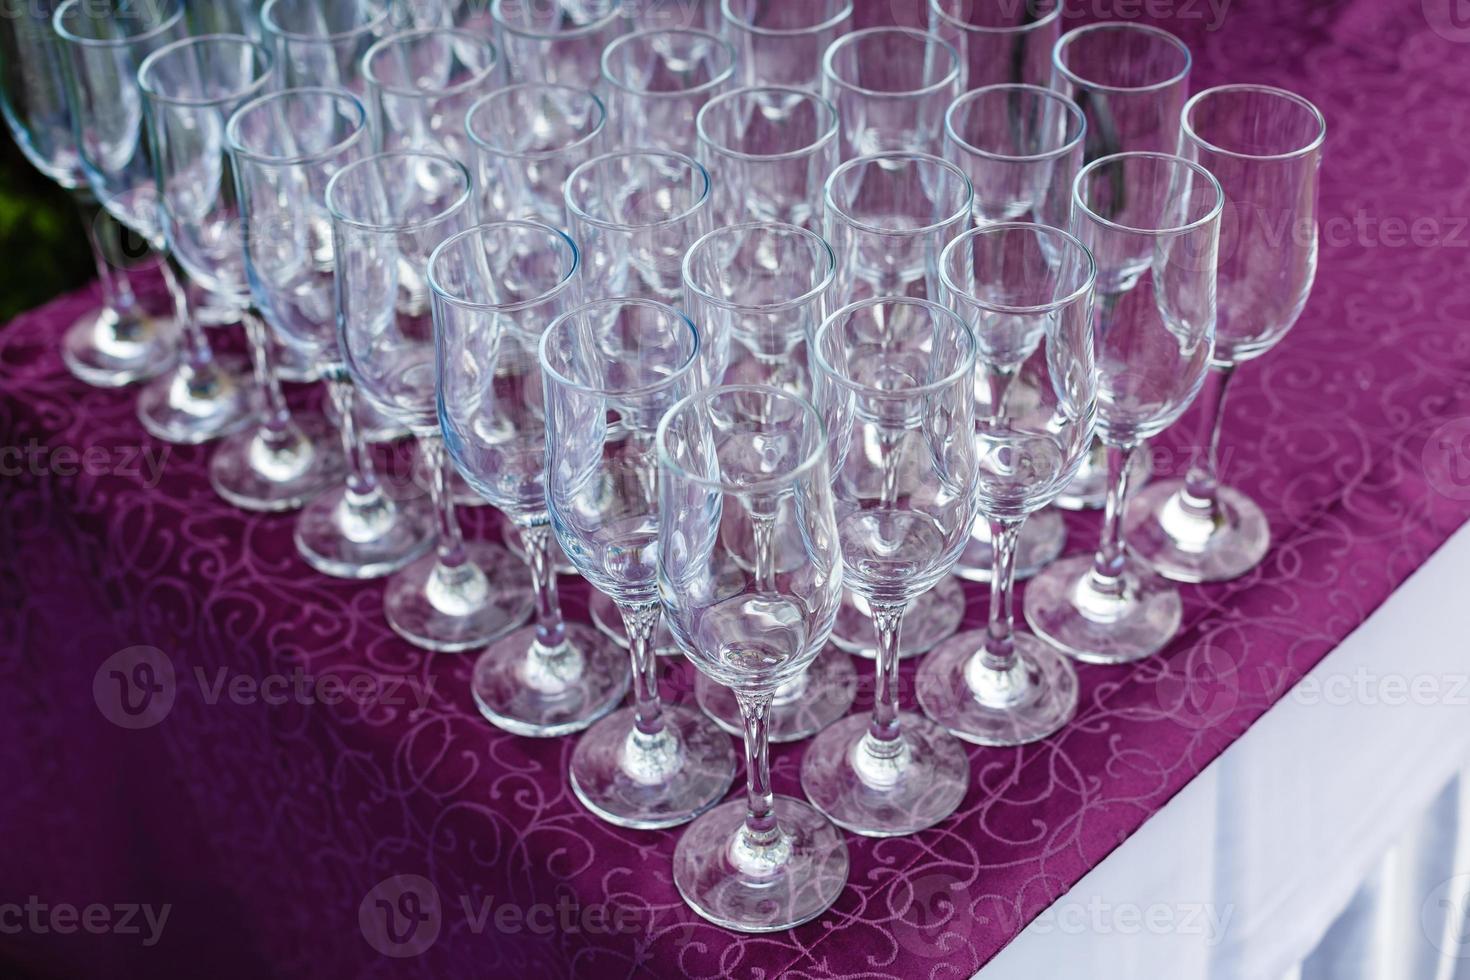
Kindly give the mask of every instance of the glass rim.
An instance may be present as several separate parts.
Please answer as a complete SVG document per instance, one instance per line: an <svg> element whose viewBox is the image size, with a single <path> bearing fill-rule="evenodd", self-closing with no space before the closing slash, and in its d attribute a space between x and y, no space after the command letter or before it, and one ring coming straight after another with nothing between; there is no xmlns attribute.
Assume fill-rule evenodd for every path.
<svg viewBox="0 0 1470 980"><path fill-rule="evenodd" d="M482 312L513 312L528 309L555 298L570 287L581 266L581 251L573 239L563 231L541 222L525 219L507 219L476 224L445 239L431 253L426 266L426 278L434 296L457 308ZM565 274L551 287L535 297L511 303L484 303L453 295L441 282L435 271L440 257L449 247L458 245L462 240L481 237L487 230L503 228L510 226L528 228L546 232L552 240L559 239L570 248L571 263Z"/></svg>
<svg viewBox="0 0 1470 980"><path fill-rule="evenodd" d="M828 315L812 334L809 350L820 371L842 387L865 396L889 400L931 393L965 381L974 373L978 354L978 339L964 317L947 307L932 301L915 297L890 295L873 297L848 304ZM938 379L900 389L881 389L857 381L840 372L828 359L823 350L823 338L830 335L840 321L862 310L877 306L916 306L938 315L938 320L951 319L970 343L962 364Z"/></svg>
<svg viewBox="0 0 1470 980"><path fill-rule="evenodd" d="M459 94L483 83L499 69L502 63L502 55L499 49L489 38L461 28L439 26L404 30L381 38L368 48L361 59L364 81L382 91L398 96L423 99ZM383 82L374 71L373 66L377 57L397 44L436 35L446 36L481 46L489 55L489 61L469 79L446 87L428 90Z"/></svg>
<svg viewBox="0 0 1470 980"><path fill-rule="evenodd" d="M1205 89L1191 97L1186 103L1181 114L1181 129L1193 144L1213 154L1242 160L1283 161L1309 155L1324 145L1326 134L1326 117L1314 103L1294 92L1274 86L1250 83L1232 83ZM1257 154L1228 150L1200 137L1192 125L1191 117L1197 103L1212 95L1245 92L1267 95L1294 103L1307 111L1316 124L1316 134L1302 146L1296 149L1276 154Z"/></svg>
<svg viewBox="0 0 1470 980"><path fill-rule="evenodd" d="M261 9L259 19L263 33L301 44L329 44L350 39L373 29L390 20L393 14L393 5L385 0L379 3L379 14L360 25L344 30L318 34L308 34L287 30L276 23L273 16L277 7L283 4L286 0L266 0Z"/></svg>
<svg viewBox="0 0 1470 980"><path fill-rule="evenodd" d="M1096 261L1090 249L1074 235L1060 228L1037 222L1008 221L990 224L968 230L955 238L942 251L938 263L941 282L945 289L965 298L968 302L983 310L1007 314L1042 314L1061 309L1081 299L1094 289L1097 275ZM1060 240L1081 253L1086 261L1086 273L1082 285L1060 298L1044 304L1022 306L996 303L981 298L957 285L950 274L950 259L963 243L992 233L1022 229L1044 233L1047 237Z"/></svg>
<svg viewBox="0 0 1470 980"><path fill-rule="evenodd" d="M1053 68L1073 84L1095 91L1128 94L1140 94L1159 90L1181 83L1187 78L1192 66L1192 55L1185 43L1173 33L1155 26L1128 21L1103 21L1076 28L1061 35L1053 46L1052 59ZM1157 38L1172 46L1183 55L1183 66L1177 73L1166 79L1146 85L1134 86L1109 85L1087 80L1063 64L1062 53L1078 38L1083 38L1103 31L1134 31Z"/></svg>
<svg viewBox="0 0 1470 980"><path fill-rule="evenodd" d="M704 94L724 84L734 77L738 62L737 52L730 43L712 32L691 28L654 28L625 33L615 38L605 46L599 58L599 74L601 79L617 90L642 98L655 99L679 99ZM727 54L729 60L727 65L711 79L693 87L672 91L658 91L635 88L614 77L608 69L609 57L614 51L637 40L642 40L652 35L695 35L714 42L716 46Z"/></svg>
<svg viewBox="0 0 1470 980"><path fill-rule="evenodd" d="M1217 179L1204 167L1181 156L1154 151L1126 151L1098 158L1081 169L1073 182L1072 201L1093 222L1111 231L1159 238L1185 234L1205 226L1219 217L1223 211L1225 200L1223 190ZM1085 178L1105 164L1111 164L1122 160L1144 158L1165 160L1176 166L1182 165L1205 179L1215 192L1215 203L1206 215L1181 225L1157 229L1139 228L1115 222L1102 216L1083 201L1080 192Z"/></svg>
<svg viewBox="0 0 1470 980"><path fill-rule="evenodd" d="M910 98L934 93L958 81L962 66L962 60L957 49L939 36L928 32L906 27L871 27L842 35L829 45L822 59L822 72L824 79L849 91L871 98ZM879 90L867 88L849 81L838 75L833 65L839 50L861 39L884 33L889 34L900 34L921 40L927 45L935 45L948 52L952 60L952 69L938 81L917 88L901 90Z"/></svg>
<svg viewBox="0 0 1470 980"><path fill-rule="evenodd" d="M496 88L474 101L466 112L465 127L468 138L479 148L495 156L519 159L550 159L586 144L596 138L605 128L608 116L605 104L593 91L563 84L536 82L522 82ZM597 112L596 123L590 131L569 143L547 150L533 150L519 151L501 148L490 144L474 125L475 118L483 108L494 100L509 93L526 90L561 91L590 99Z"/></svg>
<svg viewBox="0 0 1470 980"><path fill-rule="evenodd" d="M843 222L867 233L898 238L912 238L944 228L970 215L974 200L973 184L965 173L955 164L940 157L918 151L897 150L859 156L845 162L832 171L824 184L822 196L824 205L832 209ZM960 178L965 189L964 201L954 213L940 220L924 226L899 230L876 225L853 216L833 199L832 192L838 178L860 165L868 165L883 159L910 158L924 164L937 165Z"/></svg>
<svg viewBox="0 0 1470 980"><path fill-rule="evenodd" d="M174 12L160 21L157 25L142 33L122 38L90 38L76 33L64 27L65 13L73 9L82 9L83 0L64 0L52 14L51 25L55 33L65 41L86 47L105 48L118 48L128 46L153 39L177 26L183 19L185 12L184 0L163 0L174 5Z"/></svg>
<svg viewBox="0 0 1470 980"><path fill-rule="evenodd" d="M704 234L688 248L681 263L681 277L684 285L703 300L722 309L772 312L801 306L811 302L828 289L835 280L837 269L835 252L822 236L805 228L784 222L764 221L750 221L720 227ZM716 296L696 283L691 275L692 257L715 238L756 230L787 232L820 246L819 252L827 257L827 270L817 284L794 298L765 303L745 303L729 301Z"/></svg>
<svg viewBox="0 0 1470 980"><path fill-rule="evenodd" d="M562 387L585 394L593 395L606 399L627 399L655 393L688 377L699 366L699 358L704 346L698 328L685 313L665 303L640 297L622 296L590 300L557 316L542 333L538 346L538 360L542 371ZM634 387L615 389L585 384L570 378L550 363L547 352L552 335L575 317L594 311L613 307L644 307L656 309L661 314L672 315L672 323L686 328L693 342L687 357L668 374L652 382Z"/></svg>
<svg viewBox="0 0 1470 980"><path fill-rule="evenodd" d="M357 97L345 90L322 87L299 87L284 89L263 94L239 106L231 115L226 126L226 142L231 153L254 162L284 167L295 166L334 156L365 138L368 133L366 109ZM290 101L302 95L319 95L351 109L356 121L354 128L343 140L316 152L283 156L262 153L246 147L239 136L239 121L246 113L255 111L267 104Z"/></svg>
<svg viewBox="0 0 1470 980"><path fill-rule="evenodd" d="M659 463L689 482L741 497L756 492L789 489L808 473L826 461L828 440L826 424L821 415L809 400L785 389L753 384L730 384L709 387L689 394L669 408L660 420L656 432L656 441ZM803 458L784 473L754 482L736 485L725 479L710 477L690 471L673 460L666 444L670 423L679 415L699 403L709 404L718 396L738 393L756 394L769 398L778 398L795 404L808 420L815 423L818 436L817 443Z"/></svg>
<svg viewBox="0 0 1470 980"><path fill-rule="evenodd" d="M711 151L730 158L753 161L780 161L799 158L813 154L836 139L840 129L839 115L835 105L819 93L808 89L788 86L760 85L756 86L743 86L712 97L697 113L695 121L696 136L699 143L708 147ZM745 96L758 92L776 92L800 96L821 106L829 115L829 124L816 141L804 147L773 154L758 154L735 150L716 142L708 136L705 127L706 114L715 106L721 106L739 96Z"/></svg>
<svg viewBox="0 0 1470 980"><path fill-rule="evenodd" d="M731 9L731 0L720 0L720 13L723 22L731 24L735 28L759 35L778 37L794 37L818 32L835 28L845 19L853 14L855 5L853 0L844 0L837 14L816 24L798 28L773 28L759 27L747 21L737 18Z"/></svg>
<svg viewBox="0 0 1470 980"><path fill-rule="evenodd" d="M975 25L957 19L940 7L940 0L928 0L929 10L938 16L941 20L957 29L975 33L998 34L1022 34L1050 25L1053 21L1060 20L1063 8L1063 0L1052 0L1052 9L1045 15L1030 23L1008 26ZM1022 0L1028 4L1031 0Z"/></svg>
<svg viewBox="0 0 1470 980"><path fill-rule="evenodd" d="M545 33L527 29L512 25L505 20L502 14L502 10L505 0L492 0L490 11L492 21L503 30L518 36L543 41L553 41L580 38L602 29L622 16L623 0L612 0L609 12L604 16L570 31L560 31L553 33Z"/></svg>
<svg viewBox="0 0 1470 980"><path fill-rule="evenodd" d="M1050 160L1062 157L1084 142L1087 132L1086 116L1073 100L1051 89L1025 83L1002 83L975 88L963 94L952 103L946 111L944 119L944 134L968 154L988 159L1007 162L1030 162ZM975 97L997 91L1023 91L1039 95L1062 105L1070 118L1078 123L1078 130L1075 137L1064 142L1060 147L1034 154L1007 154L980 148L960 137L953 124L954 113L963 105L976 100Z"/></svg>
<svg viewBox="0 0 1470 980"><path fill-rule="evenodd" d="M236 102L253 101L273 81L275 70L275 58L271 51L262 44L243 34L218 33L185 37L155 49L144 58L137 71L138 88L149 102L178 106L205 108ZM191 48L206 48L224 43L251 49L260 59L261 73L236 91L213 97L196 97L165 94L157 90L152 74L157 63L179 51Z"/></svg>
<svg viewBox="0 0 1470 980"><path fill-rule="evenodd" d="M401 150L372 154L350 163L333 175L327 185L324 196L327 209L333 220L357 229L378 233L390 233L415 230L435 224L453 215L468 205L472 196L472 184L466 167L458 161L446 155L420 150ZM347 175L384 161L404 158L416 158L449 165L450 172L457 172L464 180L464 186L455 199L434 215L408 222L374 222L353 217L343 212L335 198L337 189L346 182Z"/></svg>
<svg viewBox="0 0 1470 980"><path fill-rule="evenodd" d="M569 214L598 228L620 231L639 230L666 226L688 219L708 203L711 193L711 178L707 169L691 157L676 151L653 148L636 148L600 154L578 165L567 176L563 197ZM590 215L573 199L572 190L575 180L585 172L614 160L628 157L660 157L671 158L688 165L692 172L702 178L702 189L697 199L686 209L677 214L662 218L656 221L636 224L608 220Z"/></svg>

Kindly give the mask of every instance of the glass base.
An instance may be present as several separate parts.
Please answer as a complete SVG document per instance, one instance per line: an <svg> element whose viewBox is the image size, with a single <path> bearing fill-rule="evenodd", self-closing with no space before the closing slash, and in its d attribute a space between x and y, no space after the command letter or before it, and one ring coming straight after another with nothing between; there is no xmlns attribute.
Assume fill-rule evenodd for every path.
<svg viewBox="0 0 1470 980"><path fill-rule="evenodd" d="M1018 582L1032 577L1061 555L1067 540L1065 522L1060 512L1047 508L1030 515L1022 525L1017 547L1015 577ZM988 523L981 519L976 524L968 543L954 569L955 574L969 581L986 583L990 581L993 562L993 551Z"/></svg>
<svg viewBox="0 0 1470 980"><path fill-rule="evenodd" d="M1134 496L1125 512L1124 531L1130 550L1162 576L1173 581L1194 583L1224 581L1240 577L1263 561L1270 544L1270 526L1263 512L1249 497L1232 487L1218 487L1214 514L1184 493L1184 481L1175 479L1148 486Z"/></svg>
<svg viewBox="0 0 1470 980"><path fill-rule="evenodd" d="M395 501L380 489L367 499L358 498L344 485L317 496L304 507L297 520L294 537L297 549L305 561L319 572L334 577L350 579L369 579L391 574L424 554L433 544L435 535L432 509L423 498Z"/></svg>
<svg viewBox="0 0 1470 980"><path fill-rule="evenodd" d="M82 316L67 329L61 347L63 360L70 372L82 382L98 387L118 387L157 376L176 364L173 323L170 319L140 314L124 320L111 308L102 308Z"/></svg>
<svg viewBox="0 0 1470 980"><path fill-rule="evenodd" d="M516 525L508 519L502 522L501 536L503 545L522 563L527 562L527 556ZM578 574L575 568L564 555L553 533L548 540L548 555L555 570L558 575L574 576Z"/></svg>
<svg viewBox="0 0 1470 980"><path fill-rule="evenodd" d="M249 373L242 359L226 355L214 357L204 375L184 363L146 383L139 393L136 408L139 420L150 434L164 442L187 445L204 443L245 428L255 417L251 385L244 380Z"/></svg>
<svg viewBox="0 0 1470 980"><path fill-rule="evenodd" d="M364 397L356 397L354 401L354 413L364 441L375 444L392 442L409 437L410 433L402 424L381 412ZM331 399L325 399L323 406L323 413L334 428L340 429L340 415Z"/></svg>
<svg viewBox="0 0 1470 980"><path fill-rule="evenodd" d="M440 565L437 553L421 557L393 575L385 585L384 602L385 616L393 630L414 645L431 651L456 652L479 648L524 624L533 613L534 597L524 566L518 563L503 548L484 542L465 543L466 563L453 569Z"/></svg>
<svg viewBox="0 0 1470 980"><path fill-rule="evenodd" d="M958 807L969 784L969 767L964 745L939 726L916 713L899 712L899 737L887 743L870 736L871 717L867 715L853 715L825 729L806 749L801 768L801 784L807 799L837 825L860 835L876 837L904 836L935 825L952 814Z"/></svg>
<svg viewBox="0 0 1470 980"><path fill-rule="evenodd" d="M962 586L951 577L945 577L931 589L914 599L904 617L904 627L900 635L900 659L921 655L957 630L964 614L966 603ZM846 592L835 623L831 639L833 645L845 652L869 659L876 659L876 634L866 601L852 592Z"/></svg>
<svg viewBox="0 0 1470 980"><path fill-rule="evenodd" d="M780 834L774 842L763 846L751 840L744 827L748 807L744 798L724 803L696 819L679 839L673 858L673 878L682 898L697 914L721 927L742 932L760 933L781 931L805 923L828 909L842 892L848 878L849 858L843 836L821 813L803 801L777 794L773 801Z"/></svg>
<svg viewBox="0 0 1470 980"><path fill-rule="evenodd" d="M538 737L554 737L582 730L614 709L622 699L630 683L629 655L589 626L569 622L564 624L566 641L560 650L533 655L536 627L521 628L494 643L475 661L471 689L481 714L494 725L513 734Z"/></svg>
<svg viewBox="0 0 1470 980"><path fill-rule="evenodd" d="M336 435L320 416L299 415L292 418L295 431L279 445L272 445L265 437L265 430L258 427L229 436L222 440L211 457L209 467L210 482L217 494L236 507L253 512L281 512L295 509L342 481L346 466Z"/></svg>
<svg viewBox="0 0 1470 980"><path fill-rule="evenodd" d="M737 756L731 738L702 713L688 706L664 704L662 711L663 731L651 737L636 731L634 708L624 708L607 716L588 729L577 742L569 768L570 784L579 801L600 818L615 825L639 829L656 829L684 824L717 803L729 791L737 769Z"/></svg>
<svg viewBox="0 0 1470 980"><path fill-rule="evenodd" d="M1024 615L1035 635L1083 663L1118 664L1137 660L1161 650L1178 632L1182 618L1182 603L1176 587L1133 563L1124 571L1121 595L1109 595L1097 590L1093 574L1093 556L1083 555L1053 564L1029 583L1024 598Z"/></svg>
<svg viewBox="0 0 1470 980"><path fill-rule="evenodd" d="M594 590L589 598L589 614L594 626L621 647L627 649L628 643L622 616L615 602L605 594ZM653 637L654 651L657 656L679 656L681 652L661 616Z"/></svg>
<svg viewBox="0 0 1470 980"><path fill-rule="evenodd" d="M1003 673L985 668L980 653L987 635L982 629L957 635L935 649L920 667L916 681L917 699L925 715L959 738L981 745L1014 746L1040 740L1059 730L1075 713L1078 697L1078 681L1074 667L1059 653L1028 633L1013 633L1016 662L1011 670Z"/></svg>
<svg viewBox="0 0 1470 980"><path fill-rule="evenodd" d="M1054 506L1070 511L1099 510L1105 506L1107 489L1107 458L1106 447L1099 441L1095 441L1074 478L1054 502ZM1148 480L1152 472L1151 458L1147 450L1134 454L1129 483L1130 487L1142 487Z"/></svg>
<svg viewBox="0 0 1470 980"><path fill-rule="evenodd" d="M850 657L831 645L821 651L808 668L797 680L778 687L771 706L768 725L770 743L780 743L798 741L816 733L847 713L854 699L857 686L857 674ZM695 685L696 697L701 709L729 734L743 737L743 722L738 703L730 689L710 679L702 672L697 674Z"/></svg>

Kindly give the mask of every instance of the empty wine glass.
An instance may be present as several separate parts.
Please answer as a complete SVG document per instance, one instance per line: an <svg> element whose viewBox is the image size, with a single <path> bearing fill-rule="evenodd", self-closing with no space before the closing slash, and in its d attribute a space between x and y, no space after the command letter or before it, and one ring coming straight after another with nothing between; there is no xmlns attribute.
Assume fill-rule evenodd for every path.
<svg viewBox="0 0 1470 980"><path fill-rule="evenodd" d="M1016 2L991 2L987 0L929 0L929 31L952 45L960 52L963 69L961 90L966 91L997 84L1010 83L1045 85L1050 75L1052 49L1059 35L1063 11L1061 0L1020 0Z"/></svg>
<svg viewBox="0 0 1470 980"><path fill-rule="evenodd" d="M429 261L435 324L438 413L451 458L473 488L514 521L532 573L536 604L536 624L494 642L476 662L471 686L479 711L496 726L520 735L557 736L586 728L616 706L629 686L629 659L616 645L589 626L563 621L550 554L551 533L547 499L547 415L537 351L543 333L558 317L577 306L580 297L578 249L567 235L536 222L506 221L479 226L443 244Z"/></svg>
<svg viewBox="0 0 1470 980"><path fill-rule="evenodd" d="M469 175L462 164L441 155L413 152L378 154L345 166L328 183L326 198L332 216L337 285L338 331L345 366L362 394L413 432L433 476L430 493L436 517L437 550L396 573L385 586L384 609L391 627L411 642L429 650L460 651L479 647L519 626L531 614L530 596L505 569L513 565L497 545L464 542L448 487L450 464L435 409L435 342L428 279L429 255L441 242L470 226L473 210Z"/></svg>
<svg viewBox="0 0 1470 980"><path fill-rule="evenodd" d="M823 62L822 93L838 110L841 128L840 151L842 160L891 150L935 154L942 152L943 114L960 91L961 66L959 54L951 45L934 35L907 28L870 28L843 35L828 47Z"/></svg>
<svg viewBox="0 0 1470 980"><path fill-rule="evenodd" d="M263 36L275 56L283 87L325 87L345 90L365 101L366 87L364 72L365 54L374 43L392 33L397 27L397 12L392 0L265 0L260 16Z"/></svg>
<svg viewBox="0 0 1470 980"><path fill-rule="evenodd" d="M755 222L719 228L704 236L690 248L683 261L684 307L700 326L706 345L720 348L707 359L716 382L769 385L809 399L813 391L808 370L807 341L826 314L826 300L837 270L833 251L819 235L793 225ZM857 677L850 658L837 649L827 648L803 671L774 690L766 726L772 742L787 742L806 737L846 714L855 696ZM741 708L733 691L702 674L696 681L696 695L703 710L736 735L742 730ZM804 544L794 541L776 541L775 556L780 571L805 558ZM735 518L723 525L721 534L749 540L752 529ZM726 543L732 555L743 554L738 539Z"/></svg>
<svg viewBox="0 0 1470 980"><path fill-rule="evenodd" d="M826 728L808 747L802 762L801 782L807 798L841 827L869 836L907 835L941 821L956 809L968 785L969 765L962 744L932 721L899 708L899 642L904 616L913 600L946 577L963 548L976 517L976 487L980 475L973 396L976 349L974 333L955 313L932 302L894 297L868 300L836 310L818 329L811 346L816 403L827 423L837 522L847 588L866 599L877 629L874 707L871 716L853 715Z"/></svg>
<svg viewBox="0 0 1470 980"><path fill-rule="evenodd" d="M801 800L773 794L768 757L767 719L773 691L807 667L825 643L841 597L843 566L835 519L824 426L813 406L793 394L759 386L720 386L693 395L672 408L657 428L660 510L658 569L661 605L680 648L699 670L735 691L743 710L747 797L717 806L695 820L676 844L672 877L682 897L698 914L723 927L751 933L783 930L815 918L835 901L847 880L848 854L841 834L819 811ZM788 570L779 569L771 551L777 541L799 541L806 557ZM734 519L751 528L733 552L722 527Z"/></svg>
<svg viewBox="0 0 1470 980"><path fill-rule="evenodd" d="M733 780L737 760L729 736L696 708L660 701L652 642L660 616L656 571L659 506L654 441L657 424L667 409L699 386L699 335L691 321L672 307L646 300L598 300L563 314L547 328L539 349L546 403L547 503L552 526L567 558L597 590L614 600L622 616L632 658L633 704L600 720L580 738L570 761L570 782L578 798L597 815L615 824L639 828L667 827L686 822L722 799Z"/></svg>
<svg viewBox="0 0 1470 980"><path fill-rule="evenodd" d="M705 167L721 176L714 184L713 218L720 226L752 220L785 222L817 230L822 184L838 163L838 117L833 104L812 92L782 87L742 88L713 97L695 119L698 141L696 156Z"/></svg>
<svg viewBox="0 0 1470 980"><path fill-rule="evenodd" d="M480 196L481 213L533 219L558 227L568 227L565 197L566 180L573 169L604 151L607 113L602 100L589 91L545 83L514 84L483 96L471 106L466 119L466 132L474 147L476 188Z"/></svg>
<svg viewBox="0 0 1470 980"><path fill-rule="evenodd" d="M438 153L468 164L472 158L466 124L468 108L483 95L500 84L505 72L498 49L487 39L466 31L449 28L429 28L391 35L376 43L365 53L363 71L367 84L367 105L378 148L383 151L416 150Z"/></svg>
<svg viewBox="0 0 1470 980"><path fill-rule="evenodd" d="M1298 318L1311 291L1317 263L1317 191L1326 121L1312 103L1288 91L1255 85L1227 85L1197 94L1185 107L1180 154L1206 167L1222 185L1227 207L1221 225L1221 257L1217 290L1219 311L1211 376L1201 400L1201 455L1183 480L1163 480L1142 490L1124 517L1129 548L1166 578L1188 582L1228 580L1243 574L1262 561L1270 542L1270 528L1262 510L1243 492L1218 482L1218 451L1226 388L1238 364L1264 354L1278 343Z"/></svg>
<svg viewBox="0 0 1470 980"><path fill-rule="evenodd" d="M614 145L622 148L655 147L692 155L696 146L695 117L711 98L729 86L735 76L735 50L715 34L698 30L647 30L624 35L608 44L601 57L602 82L608 94Z"/></svg>
<svg viewBox="0 0 1470 980"><path fill-rule="evenodd" d="M1013 631L1012 593L1018 548L1025 522L1065 488L1091 447L1096 411L1097 382L1092 329L1094 263L1086 248L1071 235L1046 225L998 222L966 233L947 247L940 270L944 303L971 324L977 343L975 436L980 448L979 508L995 550L996 568L992 578L988 629L962 633L937 646L920 666L915 692L926 715L960 737L980 744L1015 745L1039 739L1059 729L1074 713L1078 694L1076 672L1062 655L1031 635Z"/></svg>
<svg viewBox="0 0 1470 980"><path fill-rule="evenodd" d="M557 84L591 90L599 83L601 54L610 42L627 31L629 23L621 0L599 0L589 3L582 0L492 0L490 12L510 68L513 81Z"/></svg>
<svg viewBox="0 0 1470 980"><path fill-rule="evenodd" d="M83 166L94 195L113 216L176 264L179 258L169 252L159 198L152 141L145 136L142 96L137 84L137 69L148 55L186 35L180 0L162 0L143 9L124 0L67 0L56 9L52 23L65 51L69 98ZM138 395L137 414L145 429L164 442L201 443L241 429L253 419L250 391L232 372L243 366L233 359L216 359L199 320L189 308L181 269L169 278L181 331L178 365L148 382Z"/></svg>
<svg viewBox="0 0 1470 980"><path fill-rule="evenodd" d="M681 262L690 245L709 229L710 176L706 169L686 155L668 151L649 150L608 153L590 160L573 170L566 181L565 198L572 229L581 252L583 288L590 297L629 296L653 299L675 305L681 300Z"/></svg>
<svg viewBox="0 0 1470 980"><path fill-rule="evenodd" d="M45 176L71 193L80 213L96 268L102 305L73 322L62 335L61 350L64 363L75 377L94 386L115 387L150 378L168 369L175 359L173 323L148 314L131 289L119 240L120 227L97 202L87 184L67 97L65 51L52 26L54 0L8 4L0 21L0 110L21 153Z"/></svg>
<svg viewBox="0 0 1470 980"><path fill-rule="evenodd" d="M1177 152L1180 114L1186 98L1192 58L1186 45L1171 33L1148 25L1129 22L1100 22L1077 28L1062 35L1053 49L1051 87L1074 101L1087 119L1083 163L1090 163L1104 156L1131 151ZM1072 484L1056 501L1056 505L1068 509L1096 509L1103 506L1108 487L1106 451L1098 441ZM1130 481L1141 486L1152 472L1147 453L1137 453Z"/></svg>
<svg viewBox="0 0 1470 980"><path fill-rule="evenodd" d="M1074 189L1073 233L1093 253L1097 270L1094 332L1099 379L1098 436L1108 450L1109 487L1098 552L1053 563L1029 583L1024 604L1026 618L1037 635L1082 661L1117 664L1145 657L1161 648L1178 632L1182 606L1177 588L1128 560L1122 537L1122 516L1132 475L1130 461L1145 441L1171 425L1199 392L1211 357L1215 327L1217 249L1223 198L1218 182L1200 165L1168 154L1141 152L1104 157L1082 169Z"/></svg>
<svg viewBox="0 0 1470 980"><path fill-rule="evenodd" d="M819 88L822 58L828 47L849 29L853 11L853 0L807 0L801 3L771 3L766 0L720 0L721 32L735 47L743 85L752 86L775 86L815 90Z"/></svg>

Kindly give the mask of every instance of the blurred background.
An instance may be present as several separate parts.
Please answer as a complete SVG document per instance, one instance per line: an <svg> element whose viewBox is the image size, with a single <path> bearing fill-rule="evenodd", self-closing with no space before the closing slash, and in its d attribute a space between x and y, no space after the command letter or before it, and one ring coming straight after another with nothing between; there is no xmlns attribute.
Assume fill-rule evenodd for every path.
<svg viewBox="0 0 1470 980"><path fill-rule="evenodd" d="M95 275L80 218L71 196L30 166L3 126L0 126L0 323L59 294L82 285Z"/></svg>

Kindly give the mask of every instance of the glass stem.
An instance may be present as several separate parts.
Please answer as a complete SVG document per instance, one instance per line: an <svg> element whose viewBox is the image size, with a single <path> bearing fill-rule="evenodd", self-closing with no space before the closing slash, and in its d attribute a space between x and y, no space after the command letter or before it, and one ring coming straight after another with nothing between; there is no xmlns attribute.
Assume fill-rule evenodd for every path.
<svg viewBox="0 0 1470 980"><path fill-rule="evenodd" d="M327 382L329 396L340 420L339 429L348 470L347 482L349 493L361 498L374 494L379 489L369 449L355 417L355 391L351 381L333 376Z"/></svg>
<svg viewBox="0 0 1470 980"><path fill-rule="evenodd" d="M1108 484L1102 529L1091 578L1094 588L1107 595L1121 596L1123 588L1122 577L1125 565L1125 551L1123 537L1122 516L1127 497L1129 480L1135 455L1142 444L1135 442L1125 446L1107 445Z"/></svg>
<svg viewBox="0 0 1470 980"><path fill-rule="evenodd" d="M274 369L271 341L264 322L254 311L247 310L242 313L256 383L262 395L263 409L261 424L267 442L274 445L285 441L292 427L291 413L284 396L279 379Z"/></svg>
<svg viewBox="0 0 1470 980"><path fill-rule="evenodd" d="M1196 458L1185 478L1184 491L1189 503L1205 513L1214 513L1218 488L1218 454L1220 435L1223 423L1227 391L1235 370L1234 364L1214 367L1208 372L1204 388L1200 396L1202 415L1199 435L1202 451Z"/></svg>
<svg viewBox="0 0 1470 980"><path fill-rule="evenodd" d="M457 519L451 484L453 469L442 436L437 434L419 436L419 444L430 475L429 486L431 501L435 515L437 539L437 559L440 565L455 569L466 561L466 556L461 529Z"/></svg>
<svg viewBox="0 0 1470 980"><path fill-rule="evenodd" d="M771 698L770 693L750 694L736 692L742 716L747 784L747 813L744 828L748 844L755 846L767 846L775 842L779 834L774 808L774 795L771 784L769 762L768 720Z"/></svg>
<svg viewBox="0 0 1470 980"><path fill-rule="evenodd" d="M90 193L77 190L74 195L96 266L104 309L113 311L119 320L127 321L136 317L136 298L125 270L123 253L120 239L123 232L120 225L96 201Z"/></svg>
<svg viewBox="0 0 1470 980"><path fill-rule="evenodd" d="M659 621L660 607L656 602L636 605L619 603L619 607L627 635L632 664L633 704L636 728L642 735L653 736L663 732L662 708L657 686L657 664L652 642L655 629Z"/></svg>
<svg viewBox="0 0 1470 980"><path fill-rule="evenodd" d="M171 252L166 254L162 269L166 286L171 296L178 320L180 357L182 365L192 370L199 380L191 381L191 385L201 384L204 379L212 375L215 368L211 346L202 326L194 315L187 293L185 272Z"/></svg>
<svg viewBox="0 0 1470 980"><path fill-rule="evenodd" d="M906 604L876 603L870 601L877 642L877 656L875 662L875 688L874 705L869 734L880 742L890 742L899 736L899 649L902 620L906 608Z"/></svg>
<svg viewBox="0 0 1470 980"><path fill-rule="evenodd" d="M533 578L536 619L536 645L545 650L561 649L565 641L565 627L560 606L554 568L549 556L550 530L548 523L522 524L520 531L520 537Z"/></svg>
<svg viewBox="0 0 1470 980"><path fill-rule="evenodd" d="M989 617L982 661L986 668L1003 673L1010 671L1015 664L1013 595L1017 546L1024 518L991 518L988 523L990 533L993 559L991 576Z"/></svg>

